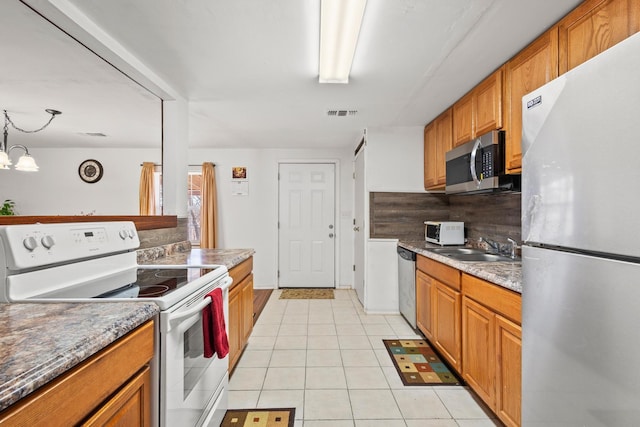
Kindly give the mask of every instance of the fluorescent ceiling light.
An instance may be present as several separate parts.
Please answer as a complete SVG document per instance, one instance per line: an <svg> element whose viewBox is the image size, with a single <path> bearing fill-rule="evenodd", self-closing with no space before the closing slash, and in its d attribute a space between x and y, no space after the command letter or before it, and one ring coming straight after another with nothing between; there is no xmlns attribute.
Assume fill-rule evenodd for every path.
<svg viewBox="0 0 640 427"><path fill-rule="evenodd" d="M366 0L321 0L320 56L319 67L319 83L348 83L349 76L364 12Z"/></svg>

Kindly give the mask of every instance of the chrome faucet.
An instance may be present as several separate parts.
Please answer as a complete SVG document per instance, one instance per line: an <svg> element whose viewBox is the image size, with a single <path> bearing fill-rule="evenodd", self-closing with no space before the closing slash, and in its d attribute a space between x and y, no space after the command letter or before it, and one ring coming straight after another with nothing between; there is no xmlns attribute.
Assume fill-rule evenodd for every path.
<svg viewBox="0 0 640 427"><path fill-rule="evenodd" d="M516 250L518 246L517 242L514 239L508 238L507 239L510 245L510 255L511 259L516 259Z"/></svg>
<svg viewBox="0 0 640 427"><path fill-rule="evenodd" d="M503 245L493 240L484 237L480 237L479 240L480 243L485 242L492 252L499 255L507 255L512 259L516 259L517 256L516 253L518 246L517 242L513 239L507 237L508 243Z"/></svg>
<svg viewBox="0 0 640 427"><path fill-rule="evenodd" d="M497 242L487 238L481 237L480 236L479 241L480 242L485 242L494 252L499 254L500 252L500 244Z"/></svg>

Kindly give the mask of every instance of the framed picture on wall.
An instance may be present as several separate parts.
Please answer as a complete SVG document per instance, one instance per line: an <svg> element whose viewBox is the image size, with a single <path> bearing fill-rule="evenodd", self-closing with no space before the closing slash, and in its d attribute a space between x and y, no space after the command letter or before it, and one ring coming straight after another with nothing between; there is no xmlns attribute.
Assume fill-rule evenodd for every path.
<svg viewBox="0 0 640 427"><path fill-rule="evenodd" d="M246 180L247 178L247 168L245 167L232 167L232 179L237 180Z"/></svg>

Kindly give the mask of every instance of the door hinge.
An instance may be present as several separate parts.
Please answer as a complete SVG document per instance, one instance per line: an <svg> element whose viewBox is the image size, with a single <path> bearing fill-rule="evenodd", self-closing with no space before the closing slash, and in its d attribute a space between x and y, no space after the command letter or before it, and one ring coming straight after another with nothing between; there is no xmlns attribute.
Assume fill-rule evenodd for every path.
<svg viewBox="0 0 640 427"><path fill-rule="evenodd" d="M277 277L280 278L280 272L278 269L277 273Z"/></svg>
<svg viewBox="0 0 640 427"><path fill-rule="evenodd" d="M357 173L353 172L353 177L354 181L356 178L356 174Z"/></svg>
<svg viewBox="0 0 640 427"><path fill-rule="evenodd" d="M280 174L278 171L278 174L277 179L280 180Z"/></svg>
<svg viewBox="0 0 640 427"><path fill-rule="evenodd" d="M356 271L356 266L354 263L353 267L353 271Z"/></svg>

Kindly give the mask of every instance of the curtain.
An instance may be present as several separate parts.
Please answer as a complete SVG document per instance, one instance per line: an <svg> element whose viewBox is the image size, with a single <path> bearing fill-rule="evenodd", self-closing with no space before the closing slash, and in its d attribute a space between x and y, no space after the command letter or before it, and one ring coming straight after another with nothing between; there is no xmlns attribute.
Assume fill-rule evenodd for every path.
<svg viewBox="0 0 640 427"><path fill-rule="evenodd" d="M202 193L201 206L201 237L200 248L216 248L217 244L217 200L214 164L206 161L202 166L202 185L201 189Z"/></svg>
<svg viewBox="0 0 640 427"><path fill-rule="evenodd" d="M144 162L142 167L140 180L139 195L139 199L140 215L155 215L155 202L154 179L154 172L155 166L153 162Z"/></svg>

